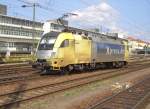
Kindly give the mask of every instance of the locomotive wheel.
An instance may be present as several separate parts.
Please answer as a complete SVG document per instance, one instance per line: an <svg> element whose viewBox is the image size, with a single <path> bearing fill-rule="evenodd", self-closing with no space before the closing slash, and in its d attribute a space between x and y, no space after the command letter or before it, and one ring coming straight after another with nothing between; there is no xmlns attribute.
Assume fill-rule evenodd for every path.
<svg viewBox="0 0 150 109"><path fill-rule="evenodd" d="M47 69L43 69L45 70L41 71L40 75L44 75L48 74L48 70Z"/></svg>
<svg viewBox="0 0 150 109"><path fill-rule="evenodd" d="M45 67L44 67L40 69L41 71L41 75L45 75L50 73L50 69Z"/></svg>
<svg viewBox="0 0 150 109"><path fill-rule="evenodd" d="M33 64L32 67L33 68L37 68L37 65Z"/></svg>
<svg viewBox="0 0 150 109"><path fill-rule="evenodd" d="M116 62L116 68L120 68L123 67L124 63L122 62Z"/></svg>
<svg viewBox="0 0 150 109"><path fill-rule="evenodd" d="M72 65L68 65L67 68L67 70L70 72L74 70L72 69L74 69Z"/></svg>
<svg viewBox="0 0 150 109"><path fill-rule="evenodd" d="M70 72L65 68L61 71L61 75L68 75Z"/></svg>
<svg viewBox="0 0 150 109"><path fill-rule="evenodd" d="M121 67L122 67L126 64L124 62L121 62Z"/></svg>
<svg viewBox="0 0 150 109"><path fill-rule="evenodd" d="M69 72L72 72L74 68L72 65L68 65L68 66L63 68L61 72L61 75L67 75L71 73Z"/></svg>
<svg viewBox="0 0 150 109"><path fill-rule="evenodd" d="M68 69L67 68L63 68L61 71L61 75L68 75L69 73Z"/></svg>

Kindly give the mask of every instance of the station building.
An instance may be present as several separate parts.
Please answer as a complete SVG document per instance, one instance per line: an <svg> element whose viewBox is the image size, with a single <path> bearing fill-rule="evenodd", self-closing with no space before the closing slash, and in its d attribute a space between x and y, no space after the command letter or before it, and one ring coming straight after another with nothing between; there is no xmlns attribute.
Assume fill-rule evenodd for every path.
<svg viewBox="0 0 150 109"><path fill-rule="evenodd" d="M7 6L5 5L0 4L0 14L6 15L7 13Z"/></svg>
<svg viewBox="0 0 150 109"><path fill-rule="evenodd" d="M146 50L149 55L150 53L150 43L139 39L132 37L134 36L130 36L128 37L127 38L127 39L129 43L129 51L130 55L138 54L139 53L143 53L143 55Z"/></svg>
<svg viewBox="0 0 150 109"><path fill-rule="evenodd" d="M0 14L0 53L8 53L9 56L11 52L28 52L30 53L32 51L33 43L36 45L40 38L43 33L43 23L39 22L34 22L30 20L14 17L2 14ZM34 24L34 28L33 26Z"/></svg>

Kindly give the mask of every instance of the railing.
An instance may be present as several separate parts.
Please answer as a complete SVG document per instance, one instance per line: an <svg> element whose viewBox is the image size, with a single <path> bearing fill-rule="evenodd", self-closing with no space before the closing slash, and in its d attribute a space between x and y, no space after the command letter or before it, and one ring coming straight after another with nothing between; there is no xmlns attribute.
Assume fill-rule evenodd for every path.
<svg viewBox="0 0 150 109"><path fill-rule="evenodd" d="M9 52L7 51L12 52L31 52L31 48L24 46L20 46L12 47L4 46L0 46L0 52Z"/></svg>

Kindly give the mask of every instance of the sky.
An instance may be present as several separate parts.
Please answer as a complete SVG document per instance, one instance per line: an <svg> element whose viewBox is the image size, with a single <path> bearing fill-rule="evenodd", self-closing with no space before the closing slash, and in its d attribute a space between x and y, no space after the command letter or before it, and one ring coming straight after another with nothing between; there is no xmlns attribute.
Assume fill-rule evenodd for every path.
<svg viewBox="0 0 150 109"><path fill-rule="evenodd" d="M37 7L36 8L36 21L38 21L45 22L46 20L55 19L60 17L65 13L74 13L78 15L76 16L70 16L70 17L66 19L69 20L69 25L85 29L98 28L102 31L105 32L116 32L120 34L123 34L123 36L130 36L138 38L150 42L150 0L0 0L0 3L8 6L8 15L18 17L24 18L32 20L32 8L30 7L23 8L20 6L24 5L28 5L24 2L35 3L39 3L42 7L43 8Z"/></svg>

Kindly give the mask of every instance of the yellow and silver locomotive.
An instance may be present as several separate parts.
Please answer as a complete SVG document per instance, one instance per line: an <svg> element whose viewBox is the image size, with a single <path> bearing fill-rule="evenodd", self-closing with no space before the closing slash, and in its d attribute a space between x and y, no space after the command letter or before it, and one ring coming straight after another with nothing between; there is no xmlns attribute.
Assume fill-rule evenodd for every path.
<svg viewBox="0 0 150 109"><path fill-rule="evenodd" d="M53 71L58 71L62 72L75 70L96 69L107 66L116 67L121 67L127 64L128 58L128 46L127 41L119 38L108 36L109 35L98 34L94 36L85 34L79 34L72 32L64 31L66 32L59 32L61 33L55 32L50 32L44 35L39 42L36 54L37 61L33 64L33 67L37 67L40 66L43 70L43 72L47 73Z"/></svg>

